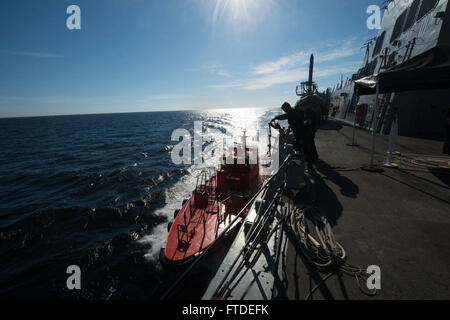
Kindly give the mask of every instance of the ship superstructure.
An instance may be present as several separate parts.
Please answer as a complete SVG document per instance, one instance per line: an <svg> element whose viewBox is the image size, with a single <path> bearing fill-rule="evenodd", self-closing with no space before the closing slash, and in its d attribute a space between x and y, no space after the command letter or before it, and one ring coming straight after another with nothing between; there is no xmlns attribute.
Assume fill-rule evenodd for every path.
<svg viewBox="0 0 450 320"><path fill-rule="evenodd" d="M357 125L364 128L371 129L375 126L375 95L364 96L360 97L354 93L354 87L355 81L366 76L375 75L389 68L407 61L437 46L448 46L450 42L450 9L448 5L448 0L393 0L388 3L385 9L380 30L376 38L368 41L364 46L366 52L362 67L350 78L329 89L330 114L337 119L353 124L355 120ZM443 137L450 93L449 88L440 90L422 90L399 93L388 93L380 96L379 120L376 131L385 134L389 133L394 112L398 116L399 128L399 134L403 135L439 139Z"/></svg>

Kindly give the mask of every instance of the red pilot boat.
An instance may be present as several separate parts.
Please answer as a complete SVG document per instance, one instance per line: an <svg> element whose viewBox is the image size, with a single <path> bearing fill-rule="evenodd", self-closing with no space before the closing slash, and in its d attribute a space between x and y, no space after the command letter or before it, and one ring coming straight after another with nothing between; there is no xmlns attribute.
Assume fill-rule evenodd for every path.
<svg viewBox="0 0 450 320"><path fill-rule="evenodd" d="M169 267L186 265L194 260L196 256L209 247L212 243L233 220L260 188L266 177L260 174L261 165L258 164L258 156L255 148L246 148L244 135L244 143L240 148L234 147L231 154L229 152L224 154L219 169L213 172L205 171L197 178L197 185L190 198L184 201L181 209L174 212L174 221L168 225L168 235L165 248L161 248L160 259L163 265ZM233 231L245 217L248 212L244 212L235 223L227 232L232 236Z"/></svg>

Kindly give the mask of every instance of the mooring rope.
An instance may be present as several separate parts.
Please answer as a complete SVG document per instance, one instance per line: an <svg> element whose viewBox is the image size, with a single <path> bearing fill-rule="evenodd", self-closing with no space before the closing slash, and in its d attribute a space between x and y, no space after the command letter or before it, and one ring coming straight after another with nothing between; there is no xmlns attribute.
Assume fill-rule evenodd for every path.
<svg viewBox="0 0 450 320"><path fill-rule="evenodd" d="M328 274L306 295L306 300L309 300L317 289L321 286L330 278L336 274L342 273L354 277L360 290L366 295L373 296L377 293L376 289L369 290L363 286L367 283L368 276L360 267L347 262L347 257L346 252L342 245L336 240L331 227L326 218L317 208L313 208L301 209L296 207L291 214L290 219L291 227L296 236L297 244L308 261L321 272ZM315 237L310 231L306 222L306 214L314 224ZM363 285L360 281L365 280Z"/></svg>

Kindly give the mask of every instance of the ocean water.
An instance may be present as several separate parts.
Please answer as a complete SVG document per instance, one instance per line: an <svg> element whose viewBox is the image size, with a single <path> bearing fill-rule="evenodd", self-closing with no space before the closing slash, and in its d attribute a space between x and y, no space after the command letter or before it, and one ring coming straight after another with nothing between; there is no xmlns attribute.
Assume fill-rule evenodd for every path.
<svg viewBox="0 0 450 320"><path fill-rule="evenodd" d="M280 111L271 109L229 109L223 110L90 115L0 119L0 298L44 299L49 298L84 299L158 299L162 291L176 276L159 264L159 252L167 234L166 227L175 209L179 208L183 199L188 198L195 185L196 177L206 165L202 164L175 165L171 159L171 151L177 142L171 140L172 132L180 127L193 133L195 121L202 121L204 132L213 132L221 140L227 135L240 136L245 128L251 137L258 129L264 132L270 119ZM78 265L82 273L82 289L69 291L66 287L66 268L71 265ZM260 137L260 149L265 146Z"/></svg>

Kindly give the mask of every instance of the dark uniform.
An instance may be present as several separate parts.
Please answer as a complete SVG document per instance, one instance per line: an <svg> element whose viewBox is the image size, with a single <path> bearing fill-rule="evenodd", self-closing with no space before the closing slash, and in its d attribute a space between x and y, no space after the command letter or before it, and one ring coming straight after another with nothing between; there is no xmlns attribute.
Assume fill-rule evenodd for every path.
<svg viewBox="0 0 450 320"><path fill-rule="evenodd" d="M312 124L308 125L304 125L302 129L302 143L305 156L309 166L311 166L314 161L318 160L318 155L315 143L315 136L317 129L317 117L315 112L310 108L303 111L299 111L300 116L302 120L302 122L310 120Z"/></svg>
<svg viewBox="0 0 450 320"><path fill-rule="evenodd" d="M306 121L310 122L310 124L304 124L303 141L304 151L306 159L308 163L308 167L313 170L313 165L314 161L318 160L318 155L317 150L315 144L315 135L317 130L318 116L311 106L320 107L320 110L323 110L324 101L319 96L315 95L310 95L302 98L297 102L296 106L296 110L298 110L301 116L303 124ZM310 106L309 108L301 108L305 104L309 104ZM303 111L300 109L304 109Z"/></svg>
<svg viewBox="0 0 450 320"><path fill-rule="evenodd" d="M296 142L295 146L299 151L302 147L302 143L304 139L303 136L303 123L301 113L296 110L291 108L291 109L286 112L286 113L281 115L274 118L274 120L287 120L291 129L292 129Z"/></svg>

